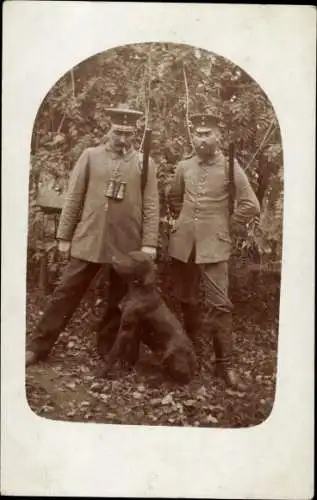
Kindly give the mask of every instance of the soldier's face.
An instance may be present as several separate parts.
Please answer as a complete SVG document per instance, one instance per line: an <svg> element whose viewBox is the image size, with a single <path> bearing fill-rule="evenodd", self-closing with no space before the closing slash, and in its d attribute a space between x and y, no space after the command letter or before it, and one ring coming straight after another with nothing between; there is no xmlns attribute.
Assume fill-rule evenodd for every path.
<svg viewBox="0 0 317 500"><path fill-rule="evenodd" d="M111 129L109 136L108 135L112 148L116 153L121 154L129 150L133 142L134 133L130 131L124 131L116 129Z"/></svg>
<svg viewBox="0 0 317 500"><path fill-rule="evenodd" d="M215 152L219 140L220 132L216 126L205 131L201 131L195 130L193 137L193 143L198 155L204 157L212 156Z"/></svg>

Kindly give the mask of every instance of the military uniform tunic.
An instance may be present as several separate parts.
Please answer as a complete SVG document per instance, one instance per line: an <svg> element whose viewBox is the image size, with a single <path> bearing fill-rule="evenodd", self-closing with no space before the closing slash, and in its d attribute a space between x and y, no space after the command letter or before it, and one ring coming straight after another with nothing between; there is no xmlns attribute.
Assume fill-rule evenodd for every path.
<svg viewBox="0 0 317 500"><path fill-rule="evenodd" d="M228 161L219 150L210 161L202 161L198 156L194 156L179 163L176 170L175 177L170 193L171 204L178 216L170 238L169 254L173 258L187 263L193 249L195 249L195 262L198 264L215 263L229 260L231 248L231 240L229 228L228 199ZM241 223L246 222L259 213L259 203L246 175L243 169L235 161L234 170L237 209L234 215L234 220Z"/></svg>
<svg viewBox="0 0 317 500"><path fill-rule="evenodd" d="M74 168L70 178L69 187L62 213L57 233L57 237L64 240L71 241L71 256L85 261L97 263L111 263L112 256L121 256L135 250L139 250L143 246L157 247L159 218L159 204L155 167L151 158L149 162L148 176L142 203L140 156L133 148L124 157L118 157L106 144L93 148L89 148L84 151ZM126 183L124 200L119 201L110 199L105 196L108 184L115 172L118 180Z"/></svg>

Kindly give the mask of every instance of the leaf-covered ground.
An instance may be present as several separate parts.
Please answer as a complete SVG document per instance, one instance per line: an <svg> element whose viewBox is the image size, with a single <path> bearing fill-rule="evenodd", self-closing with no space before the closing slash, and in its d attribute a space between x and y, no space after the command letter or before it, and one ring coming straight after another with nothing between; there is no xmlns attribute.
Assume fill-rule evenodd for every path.
<svg viewBox="0 0 317 500"><path fill-rule="evenodd" d="M247 287L233 289L232 298L235 305L234 322L235 355L233 364L248 385L247 391L242 393L226 388L223 382L214 376L214 358L213 349L206 321L201 324L199 367L193 380L186 386L178 386L163 378L154 355L143 347L138 365L131 372L119 371L109 380L101 378L99 374L101 362L96 351L93 324L104 307L97 290L91 287L69 325L66 331L62 333L48 360L28 368L26 375L26 389L29 405L35 413L46 418L60 420L124 424L229 427L244 427L259 424L269 416L274 404L277 351L279 296L279 281L267 275L256 281L250 280ZM40 293L35 287L29 286L28 297L27 331L31 335L49 297Z"/></svg>

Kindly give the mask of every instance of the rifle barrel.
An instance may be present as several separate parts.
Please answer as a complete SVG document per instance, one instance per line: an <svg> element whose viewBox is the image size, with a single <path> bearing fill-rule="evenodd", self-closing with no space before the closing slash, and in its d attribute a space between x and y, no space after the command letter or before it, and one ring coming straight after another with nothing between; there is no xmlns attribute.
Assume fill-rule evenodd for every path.
<svg viewBox="0 0 317 500"><path fill-rule="evenodd" d="M232 215L234 210L235 187L234 182L234 166L235 150L235 146L234 142L231 142L229 146L229 167L228 178L229 176L228 182L229 180L228 189L229 199L228 203L229 207L229 214Z"/></svg>
<svg viewBox="0 0 317 500"><path fill-rule="evenodd" d="M143 146L143 151L142 172L142 179L141 183L142 187L142 192L144 188L146 183L148 168L149 156L150 152L151 142L152 130L147 128L145 131Z"/></svg>
<svg viewBox="0 0 317 500"><path fill-rule="evenodd" d="M146 129L144 138L143 149L143 162L148 159L150 150L151 142L152 129Z"/></svg>

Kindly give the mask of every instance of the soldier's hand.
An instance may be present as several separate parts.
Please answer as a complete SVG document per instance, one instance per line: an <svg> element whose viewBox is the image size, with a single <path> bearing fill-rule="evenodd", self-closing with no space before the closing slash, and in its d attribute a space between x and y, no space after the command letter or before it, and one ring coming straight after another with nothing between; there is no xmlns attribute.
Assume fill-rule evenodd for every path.
<svg viewBox="0 0 317 500"><path fill-rule="evenodd" d="M68 257L69 256L71 243L70 241L60 240L58 242L58 249L61 254L66 257Z"/></svg>

